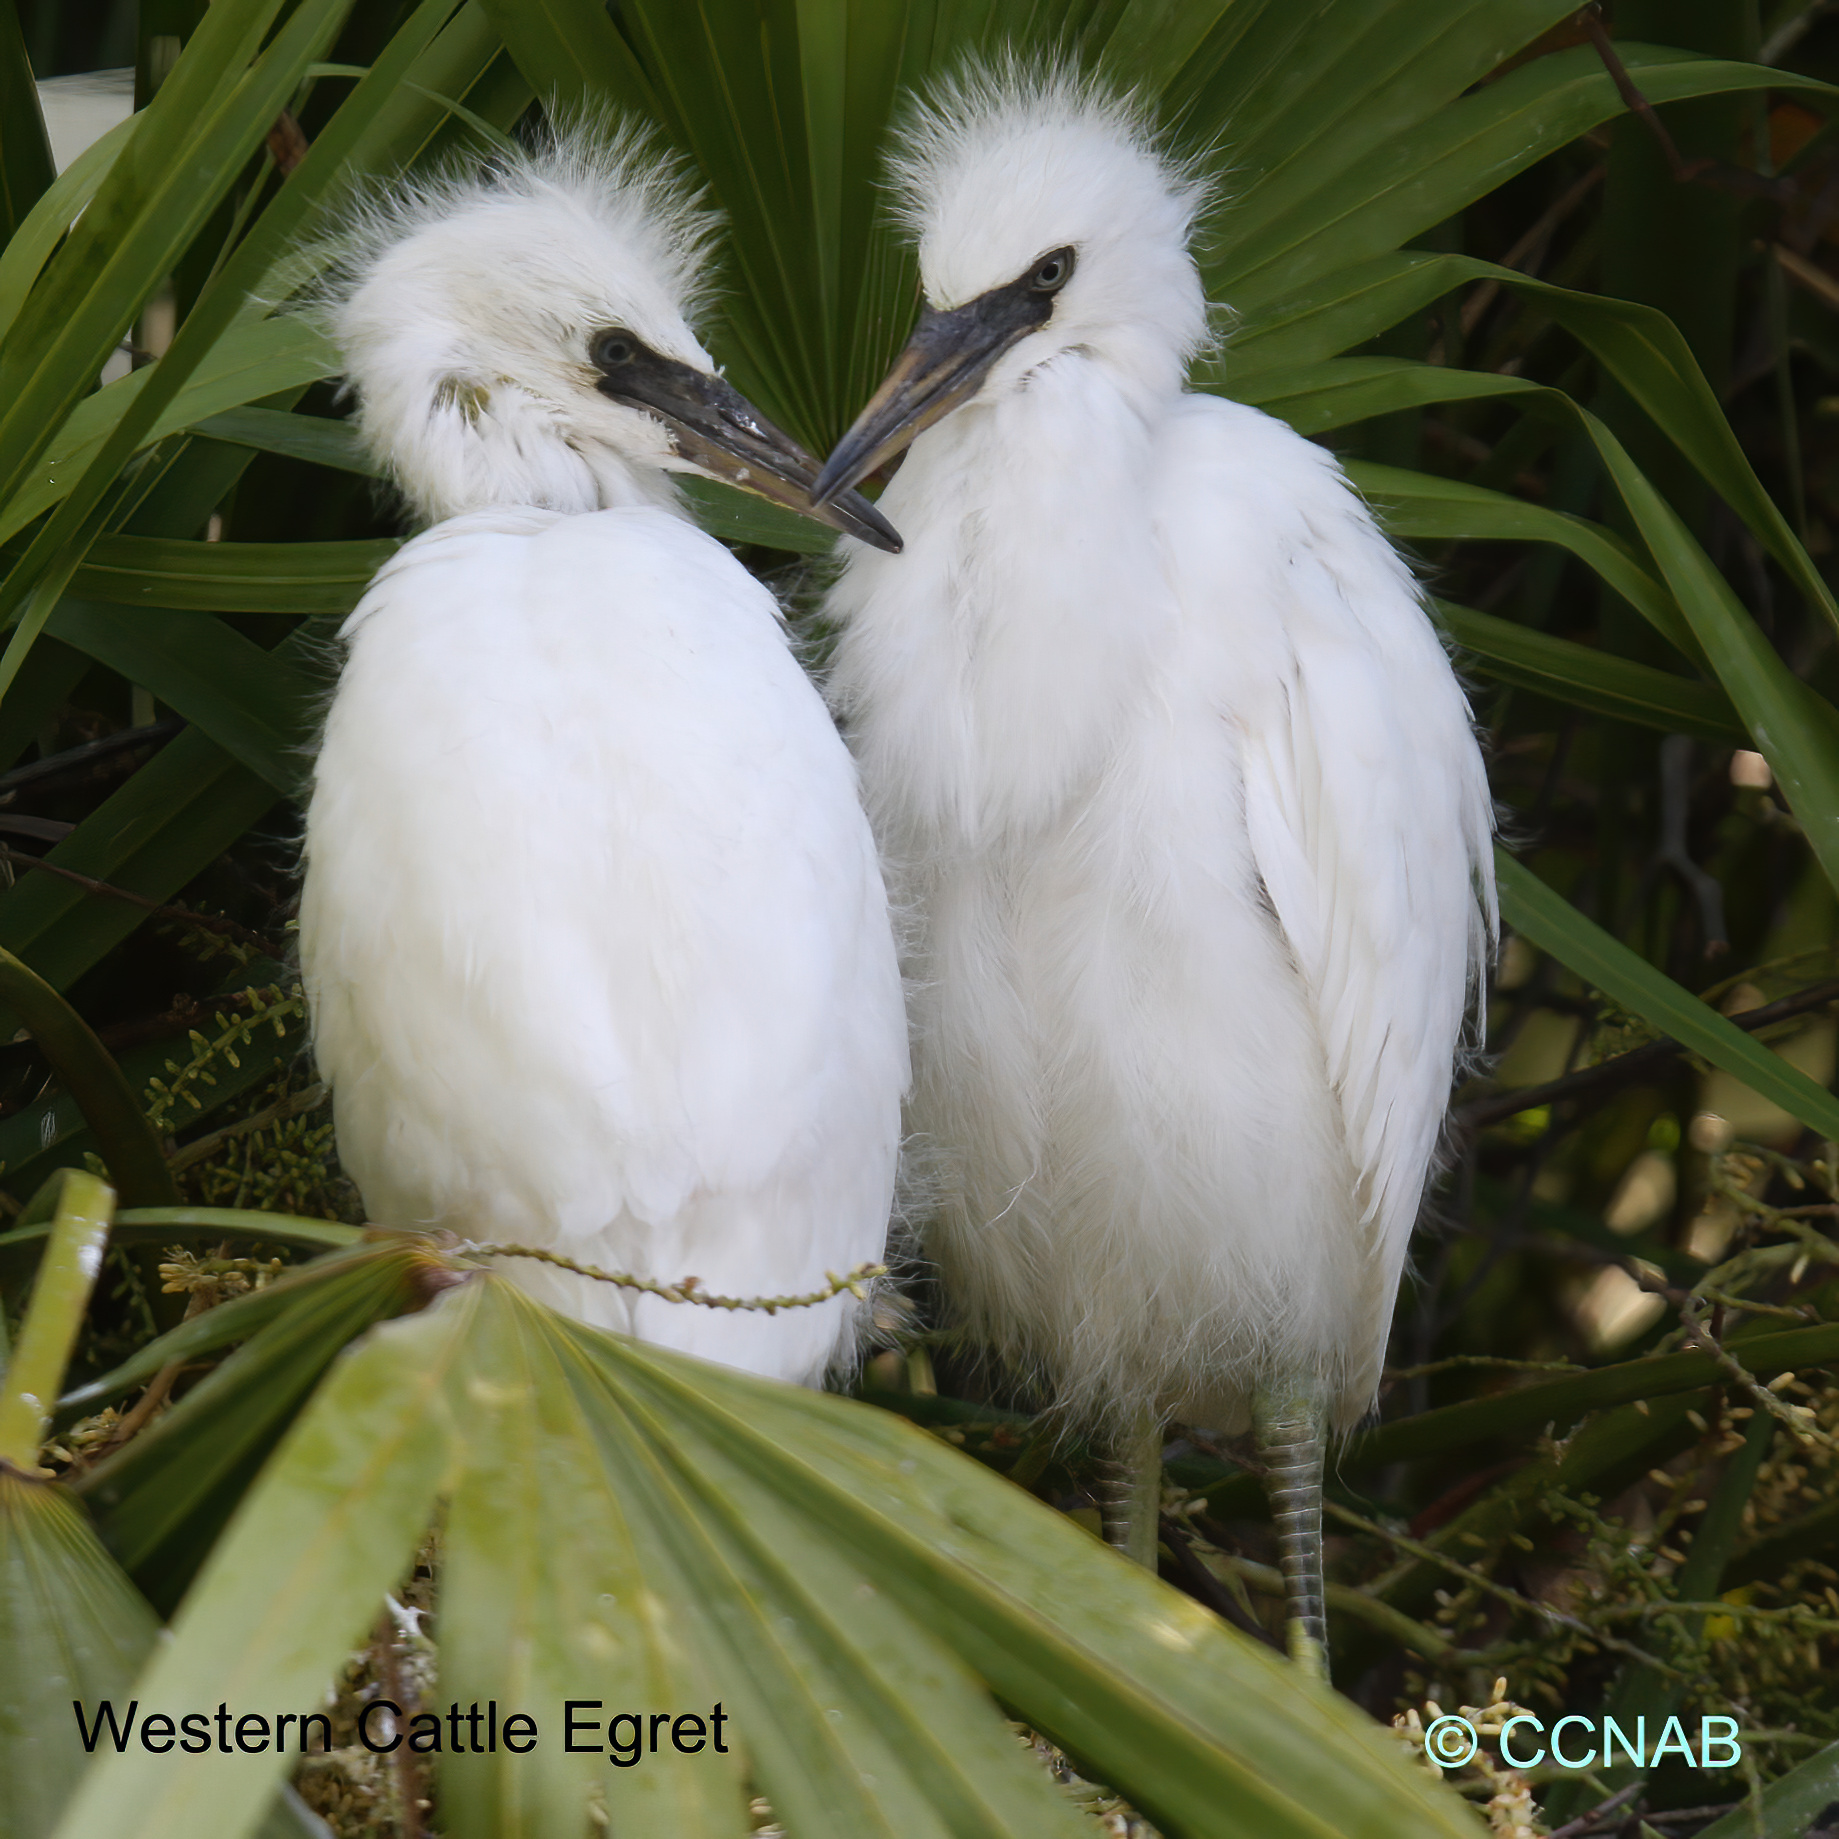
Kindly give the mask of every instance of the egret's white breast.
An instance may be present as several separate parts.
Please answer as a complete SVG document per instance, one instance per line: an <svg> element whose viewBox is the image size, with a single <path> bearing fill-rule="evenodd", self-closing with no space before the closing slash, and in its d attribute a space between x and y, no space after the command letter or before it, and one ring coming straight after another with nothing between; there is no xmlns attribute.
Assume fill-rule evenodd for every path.
<svg viewBox="0 0 1839 1839"><path fill-rule="evenodd" d="M903 555L887 557L855 546L832 605L847 621L833 683L843 708L874 708L852 731L871 794L887 802L889 819L972 844L1053 819L1140 710L1176 617L1150 520L1138 514L1155 457L1152 426L1095 366L1069 353L1038 371L1023 393L962 408L917 441L881 503L907 540ZM854 617L872 602L872 620Z"/></svg>
<svg viewBox="0 0 1839 1839"><path fill-rule="evenodd" d="M917 442L882 502L908 543L898 559L855 551L832 605L846 618L834 680L884 842L916 919L916 1126L938 1146L949 1200L937 1244L960 1299L982 1331L1053 1368L1063 1397L1094 1410L1150 1389L1216 1421L1232 1415L1251 1371L1272 1356L1316 1359L1337 1345L1364 1284L1353 1175L1307 990L1263 893L1249 843L1236 699L1265 677L1284 640L1271 581L1272 536L1257 507L1186 502L1168 459L1168 419L1181 399L1133 400L1075 353L1064 353L1017 394L960 411ZM1182 592L1180 547L1187 518L1211 517L1238 558L1221 587L1236 606L1197 605Z"/></svg>
<svg viewBox="0 0 1839 1839"><path fill-rule="evenodd" d="M846 749L788 647L771 598L717 543L667 511L627 508L571 517L505 509L455 518L412 541L379 576L347 625L348 654L329 716L308 818L301 944L321 1069L335 1087L341 1154L377 1219L552 1246L579 1260L745 1296L798 1292L882 1253L907 1063L904 1012L879 872ZM734 1316L576 1285L565 1300L576 1312L757 1370L808 1378L837 1344L842 1309Z"/></svg>

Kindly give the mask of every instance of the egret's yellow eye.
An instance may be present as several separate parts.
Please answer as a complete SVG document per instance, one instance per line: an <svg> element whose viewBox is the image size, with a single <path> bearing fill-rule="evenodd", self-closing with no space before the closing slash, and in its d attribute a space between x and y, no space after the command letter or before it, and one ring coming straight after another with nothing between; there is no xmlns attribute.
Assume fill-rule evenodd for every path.
<svg viewBox="0 0 1839 1839"><path fill-rule="evenodd" d="M624 331L611 331L600 334L592 345L590 355L597 367L606 370L632 363L639 349L637 341Z"/></svg>

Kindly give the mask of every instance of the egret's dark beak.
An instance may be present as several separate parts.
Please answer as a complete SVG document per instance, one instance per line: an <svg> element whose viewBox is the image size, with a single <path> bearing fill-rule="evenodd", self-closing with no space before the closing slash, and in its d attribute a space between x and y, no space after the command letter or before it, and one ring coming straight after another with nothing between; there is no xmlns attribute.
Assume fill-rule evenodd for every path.
<svg viewBox="0 0 1839 1839"><path fill-rule="evenodd" d="M703 472L894 554L903 548L900 536L869 502L852 490L827 503L812 495L819 463L721 378L660 355L628 339L613 363L596 354L594 361L602 373L596 387L610 399L651 412L664 421L677 455Z"/></svg>
<svg viewBox="0 0 1839 1839"><path fill-rule="evenodd" d="M1050 318L1054 300L1022 278L947 312L927 308L884 382L829 457L816 481L815 496L822 503L841 493L900 453L919 435L973 395L992 366L1010 347Z"/></svg>

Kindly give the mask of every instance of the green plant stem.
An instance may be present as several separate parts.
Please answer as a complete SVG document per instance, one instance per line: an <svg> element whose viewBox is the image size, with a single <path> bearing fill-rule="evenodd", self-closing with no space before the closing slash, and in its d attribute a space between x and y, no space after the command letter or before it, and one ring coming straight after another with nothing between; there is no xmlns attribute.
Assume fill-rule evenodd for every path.
<svg viewBox="0 0 1839 1839"><path fill-rule="evenodd" d="M1324 1502L1324 1511L1341 1522L1362 1531L1443 1570L1520 1611L1569 1630L1655 1670L1679 1678L1685 1677L1668 1663L1623 1640L1499 1584L1487 1574L1451 1558L1428 1544L1387 1528L1330 1500Z"/></svg>
<svg viewBox="0 0 1839 1839"><path fill-rule="evenodd" d="M1325 1587L1325 1599L1328 1610L1364 1622L1387 1635L1407 1649L1435 1662L1454 1657L1459 1662L1469 1659L1452 1639L1354 1587L1328 1582ZM1282 1572L1275 1567L1202 1547L1196 1542L1196 1554L1207 1568L1221 1574L1232 1573L1263 1595L1281 1598L1286 1594Z"/></svg>
<svg viewBox="0 0 1839 1839"><path fill-rule="evenodd" d="M0 1385L0 1463L31 1473L99 1269L116 1194L106 1183L84 1171L66 1170L48 1251L40 1266L16 1350Z"/></svg>
<svg viewBox="0 0 1839 1839"><path fill-rule="evenodd" d="M0 1002L20 1018L77 1104L97 1140L116 1188L127 1206L175 1206L178 1198L159 1142L120 1069L82 1017L52 986L11 953L0 947Z"/></svg>

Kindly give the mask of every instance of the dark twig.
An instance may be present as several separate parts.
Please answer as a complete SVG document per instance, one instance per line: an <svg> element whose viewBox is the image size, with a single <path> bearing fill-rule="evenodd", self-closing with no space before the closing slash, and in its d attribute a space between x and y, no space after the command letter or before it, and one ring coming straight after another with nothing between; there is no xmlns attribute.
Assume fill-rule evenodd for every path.
<svg viewBox="0 0 1839 1839"><path fill-rule="evenodd" d="M178 1379L201 1364L176 1361L162 1367L145 1389L136 1404L119 1419L101 1445L74 1466L79 1470L86 1469L134 1438L144 1427L165 1400Z"/></svg>
<svg viewBox="0 0 1839 1839"><path fill-rule="evenodd" d="M0 774L0 794L72 774L78 774L121 753L162 745L181 731L186 724L174 716L142 727L128 729L79 745Z"/></svg>
<svg viewBox="0 0 1839 1839"><path fill-rule="evenodd" d="M1677 1680L1688 1677L1678 1667L1552 1606L1530 1598L1502 1584L1475 1567L1450 1557L1446 1552L1372 1520L1330 1499L1323 1502L1324 1514L1463 1580L1466 1584L1552 1627L1561 1627Z"/></svg>
<svg viewBox="0 0 1839 1839"><path fill-rule="evenodd" d="M1712 1327L1700 1316L1694 1295L1637 1266L1629 1266L1629 1272L1641 1289L1664 1298L1675 1310L1689 1339L1699 1350L1710 1355L1720 1367L1751 1399L1753 1409L1758 1407L1787 1427L1803 1444L1832 1443L1817 1428L1813 1412L1807 1407L1790 1405L1748 1371L1719 1338L1714 1329L1722 1324L1723 1304L1715 1305Z"/></svg>
<svg viewBox="0 0 1839 1839"><path fill-rule="evenodd" d="M1627 108L1644 122L1663 152L1673 179L1678 183L1698 183L1746 196L1762 196L1786 203L1796 194L1793 184L1706 157L1686 161L1653 106L1636 85L1601 20L1600 9L1592 4L1582 10L1577 17Z"/></svg>
<svg viewBox="0 0 1839 1839"><path fill-rule="evenodd" d="M1453 1110L1452 1119L1457 1127L1473 1132L1528 1110L1613 1090L1653 1075L1688 1049L1665 1038L1538 1086L1517 1088L1472 1101ZM1775 1002L1725 1018L1744 1032L1755 1032L1839 1000L1839 980L1831 980Z"/></svg>
<svg viewBox="0 0 1839 1839"><path fill-rule="evenodd" d="M1543 257L1551 239L1604 178L1607 166L1600 163L1586 170L1498 260L1497 266L1530 274ZM1470 336L1500 293L1502 283L1491 279L1478 287L1465 303L1460 315L1460 328L1464 339Z"/></svg>
<svg viewBox="0 0 1839 1839"><path fill-rule="evenodd" d="M55 843L65 840L77 826L70 822L21 814L0 813L0 832Z"/></svg>
<svg viewBox="0 0 1839 1839"><path fill-rule="evenodd" d="M259 950L270 956L279 957L284 947L226 918L202 914L162 904L149 898L0 844L0 860L22 868L46 872L76 885L95 896L112 899L136 906L158 917L222 935Z"/></svg>
<svg viewBox="0 0 1839 1839"><path fill-rule="evenodd" d="M1688 735L1669 735L1660 747L1661 801L1661 842L1656 861L1672 869L1687 884L1699 908L1704 954L1708 959L1729 950L1720 882L1691 858L1688 847L1693 741Z"/></svg>
<svg viewBox="0 0 1839 1839"><path fill-rule="evenodd" d="M1669 1827L1686 1822L1699 1823L1713 1821L1733 1811L1740 1803L1733 1802L1694 1807L1647 1811L1641 1817L1646 1824L1656 1828ZM1616 1822L1601 1823L1595 1828L1584 1828L1586 1835L1599 1832L1605 1836L1619 1829Z"/></svg>
<svg viewBox="0 0 1839 1839"><path fill-rule="evenodd" d="M1198 1558L1184 1529L1166 1514L1159 1520L1160 1538L1172 1556L1183 1590L1234 1626L1281 1653L1284 1647L1268 1630L1250 1616Z"/></svg>
<svg viewBox="0 0 1839 1839"><path fill-rule="evenodd" d="M1644 1779L1630 1784L1554 1831L1550 1839L1580 1839L1608 1815L1632 1801L1645 1785Z"/></svg>
<svg viewBox="0 0 1839 1839"><path fill-rule="evenodd" d="M1599 9L1594 3L1581 11L1579 20L1627 108L1645 123L1661 148L1674 179L1682 183L1698 175L1699 169L1711 163L1701 159L1688 165L1681 155L1668 130L1650 103L1634 82L1602 22Z"/></svg>
<svg viewBox="0 0 1839 1839"><path fill-rule="evenodd" d="M330 1096L330 1088L323 1083L314 1083L232 1124L216 1130L177 1149L168 1157L168 1166L175 1173L206 1159L229 1142L269 1126L310 1112L325 1104Z"/></svg>

